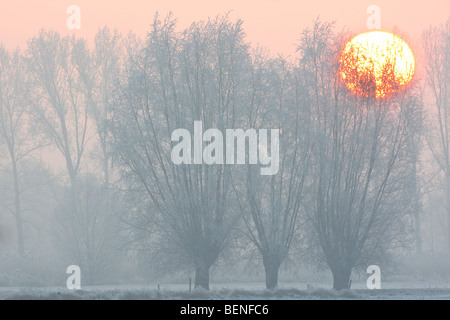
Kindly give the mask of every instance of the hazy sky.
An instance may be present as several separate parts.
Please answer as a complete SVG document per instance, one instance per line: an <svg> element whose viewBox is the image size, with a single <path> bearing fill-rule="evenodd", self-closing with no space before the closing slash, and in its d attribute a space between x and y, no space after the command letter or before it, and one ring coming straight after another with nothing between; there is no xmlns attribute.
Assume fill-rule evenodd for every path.
<svg viewBox="0 0 450 320"><path fill-rule="evenodd" d="M72 32L91 39L100 26L109 25L125 32L133 30L141 36L145 35L156 10L165 15L171 10L178 19L180 27L184 27L195 21L233 10L230 17L243 19L248 38L254 45L259 44L270 49L273 54L279 52L289 55L294 54L294 45L300 37L300 32L318 16L325 20L336 20L339 27L346 26L356 33L366 31L367 11L368 5L378 5L381 9L381 19L382 29L391 30L395 27L412 37L417 36L427 26L444 22L450 14L450 0L343 0L339 1L325 0L220 0L129 0L125 1L99 0L4 0L1 5L0 14L0 41L9 48L22 45L42 27L55 29L63 33ZM69 5L78 5L81 9L81 30L69 31L66 26L67 15L66 10Z"/></svg>

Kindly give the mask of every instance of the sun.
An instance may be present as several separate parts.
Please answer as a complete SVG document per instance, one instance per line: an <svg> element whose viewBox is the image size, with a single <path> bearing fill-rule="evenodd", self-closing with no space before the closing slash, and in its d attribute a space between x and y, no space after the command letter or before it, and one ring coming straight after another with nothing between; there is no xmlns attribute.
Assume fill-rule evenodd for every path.
<svg viewBox="0 0 450 320"><path fill-rule="evenodd" d="M412 79L415 68L415 61L414 56L408 44L399 37L389 32L375 31L370 31L356 36L346 44L341 54L339 61L339 70L340 76L348 89L356 95L367 97L384 98L389 96L404 89Z"/></svg>

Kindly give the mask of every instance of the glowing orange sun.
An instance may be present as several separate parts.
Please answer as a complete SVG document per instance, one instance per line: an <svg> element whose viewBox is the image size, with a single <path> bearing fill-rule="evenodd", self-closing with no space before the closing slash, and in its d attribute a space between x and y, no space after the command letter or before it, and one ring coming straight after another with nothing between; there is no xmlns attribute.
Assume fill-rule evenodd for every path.
<svg viewBox="0 0 450 320"><path fill-rule="evenodd" d="M414 56L407 43L397 36L391 33L378 31L370 31L356 36L347 43L341 54L339 71L341 78L349 90L355 94L367 97L371 97L382 98L403 90L411 80L415 69L415 61Z"/></svg>

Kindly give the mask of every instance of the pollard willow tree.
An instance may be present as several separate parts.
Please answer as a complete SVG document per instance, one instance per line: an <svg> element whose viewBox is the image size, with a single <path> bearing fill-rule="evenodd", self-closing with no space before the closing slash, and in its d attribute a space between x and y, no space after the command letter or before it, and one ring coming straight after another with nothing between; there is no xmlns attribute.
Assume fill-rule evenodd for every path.
<svg viewBox="0 0 450 320"><path fill-rule="evenodd" d="M376 98L373 74L359 74L352 62L339 66L339 57L345 35L335 33L332 24L317 21L312 28L304 31L299 49L301 56L299 67L309 90L312 118L310 131L313 142L311 174L312 187L310 209L307 213L313 230L312 236L320 248L319 255L329 267L333 275L333 288L337 290L349 288L351 272L355 267L371 265L405 239L410 225L409 220L412 205L407 196L409 177L412 173L408 151L408 142L417 131L420 123L420 105L417 98L407 90L390 97ZM358 94L349 93L340 80L339 71L340 67L357 79L360 86ZM392 61L386 64L384 73L387 85L395 85L392 73L396 64Z"/></svg>
<svg viewBox="0 0 450 320"><path fill-rule="evenodd" d="M154 265L163 263L166 270L178 265L195 268L195 287L209 288L209 270L226 246L239 215L232 203L231 173L233 166L222 164L174 164L171 158L172 147L176 144L171 142L172 131L183 128L193 132L194 121L202 121L204 130L215 128L223 132L227 129L240 128L241 118L246 106L247 80L250 60L240 20L232 24L226 16L193 24L182 32L175 32L175 20L170 16L162 21L156 16L144 49L132 57L129 69L116 93L110 117L110 123L115 157L122 170L123 177L134 196L139 195L139 201L128 221L134 228L133 232L140 241L144 253L150 251L152 259L150 263Z"/></svg>
<svg viewBox="0 0 450 320"><path fill-rule="evenodd" d="M288 256L294 241L299 240L299 231L303 198L310 157L309 135L307 131L309 127L309 113L305 108L303 87L297 84L297 79L290 64L283 58L271 59L258 54L254 59L252 77L252 86L250 106L248 110L248 123L251 128L276 128L280 130L279 152L280 156L278 172L274 175L264 176L260 174L257 166L247 165L244 173L239 175L236 180L237 197L247 230L246 234L260 253L265 271L267 289L275 289L278 285L279 268ZM245 183L243 187L238 187L241 183Z"/></svg>

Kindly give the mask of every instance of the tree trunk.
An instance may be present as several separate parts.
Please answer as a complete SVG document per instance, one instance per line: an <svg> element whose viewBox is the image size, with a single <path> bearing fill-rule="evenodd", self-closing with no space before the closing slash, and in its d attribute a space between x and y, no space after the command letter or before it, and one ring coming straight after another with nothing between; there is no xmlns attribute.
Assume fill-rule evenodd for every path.
<svg viewBox="0 0 450 320"><path fill-rule="evenodd" d="M447 169L446 178L446 205L447 225L448 247L448 251L450 251L450 168Z"/></svg>
<svg viewBox="0 0 450 320"><path fill-rule="evenodd" d="M410 140L410 145L412 163L413 177L413 185L412 187L414 208L413 206L414 219L415 227L414 225L415 232L414 230L415 236L415 247L417 255L422 253L421 223L421 217L420 217L422 209L421 207L419 187L418 186L418 178L417 169L418 157L417 144Z"/></svg>
<svg viewBox="0 0 450 320"><path fill-rule="evenodd" d="M102 154L103 158L103 167L105 184L109 189L109 161L106 144L103 137L100 137L101 141Z"/></svg>
<svg viewBox="0 0 450 320"><path fill-rule="evenodd" d="M12 161L13 173L14 184L15 202L15 216L17 233L18 241L18 250L21 257L25 256L24 241L23 226L21 214L20 192L19 187L19 181L17 167L17 163L14 161Z"/></svg>
<svg viewBox="0 0 450 320"><path fill-rule="evenodd" d="M346 268L338 268L332 270L333 278L333 289L336 290L345 290L350 289L350 282L351 268L350 270L346 270Z"/></svg>
<svg viewBox="0 0 450 320"><path fill-rule="evenodd" d="M109 189L109 162L107 158L103 161L103 165L104 175L105 184Z"/></svg>
<svg viewBox="0 0 450 320"><path fill-rule="evenodd" d="M195 282L195 288L202 288L206 290L209 290L209 271L210 267L206 267L203 263L201 263L196 267Z"/></svg>
<svg viewBox="0 0 450 320"><path fill-rule="evenodd" d="M279 261L272 257L271 258L267 258L263 259L264 269L265 267L266 285L266 289L271 290L277 288L278 284L278 276L280 264Z"/></svg>
<svg viewBox="0 0 450 320"><path fill-rule="evenodd" d="M415 214L415 243L416 253L418 254L422 254L422 243L421 232L420 211L416 211Z"/></svg>

